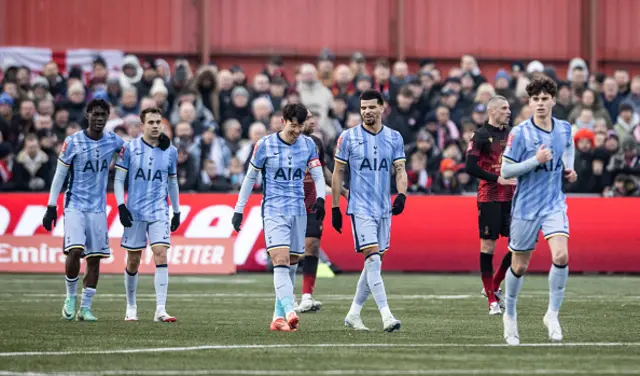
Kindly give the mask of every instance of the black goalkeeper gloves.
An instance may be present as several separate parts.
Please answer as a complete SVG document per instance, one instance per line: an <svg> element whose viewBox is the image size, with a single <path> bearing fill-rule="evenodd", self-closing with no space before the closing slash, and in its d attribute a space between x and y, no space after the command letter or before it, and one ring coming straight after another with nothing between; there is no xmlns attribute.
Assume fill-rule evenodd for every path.
<svg viewBox="0 0 640 376"><path fill-rule="evenodd" d="M54 226L55 228L57 221L57 207L55 206L48 206L45 214L42 221L43 225L43 226L47 231L51 231ZM51 224L53 221L53 227Z"/></svg>
<svg viewBox="0 0 640 376"><path fill-rule="evenodd" d="M120 221L123 226L127 228L132 226L133 217L128 209L125 204L122 204L118 206L119 214Z"/></svg>
<svg viewBox="0 0 640 376"><path fill-rule="evenodd" d="M324 218L326 214L325 209L325 200L322 198L317 198L317 199L313 206L313 210L315 210L316 215L316 219L322 221Z"/></svg>
<svg viewBox="0 0 640 376"><path fill-rule="evenodd" d="M158 146L162 149L160 150L164 150L168 149L171 143L169 138L166 134L162 133L161 133L158 139L159 140L159 144Z"/></svg>
<svg viewBox="0 0 640 376"><path fill-rule="evenodd" d="M404 209L406 198L405 194L401 193L395 198L395 199L393 203L392 210L392 215L398 215L402 213Z"/></svg>
<svg viewBox="0 0 640 376"><path fill-rule="evenodd" d="M342 224L342 215L339 207L333 207L332 210L332 225L337 232L341 234Z"/></svg>
<svg viewBox="0 0 640 376"><path fill-rule="evenodd" d="M241 213L235 212L232 218L232 222L234 229L238 232L240 232L241 228L240 226L241 226L243 218L243 213Z"/></svg>
<svg viewBox="0 0 640 376"><path fill-rule="evenodd" d="M171 221L171 225L170 228L171 232L175 232L178 228L180 225L181 221L179 212L177 213L174 212L174 214Z"/></svg>

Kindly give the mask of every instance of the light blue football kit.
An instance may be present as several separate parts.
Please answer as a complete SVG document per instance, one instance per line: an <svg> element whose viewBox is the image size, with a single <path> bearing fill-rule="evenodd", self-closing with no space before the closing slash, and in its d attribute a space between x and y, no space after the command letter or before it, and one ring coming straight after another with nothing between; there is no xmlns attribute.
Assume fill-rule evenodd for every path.
<svg viewBox="0 0 640 376"><path fill-rule="evenodd" d="M335 158L336 162L346 164L349 170L350 184L347 213L351 218L355 249L359 252L370 247L378 246L381 253L387 251L390 245L391 209L390 185L392 176L393 164L398 161L405 161L404 145L401 133L384 126L376 135L365 129L363 124L344 131L338 140Z"/></svg>
<svg viewBox="0 0 640 376"><path fill-rule="evenodd" d="M157 245L170 246L169 194L172 190L176 191L171 201L174 206L174 212L179 212L179 208L175 206L177 199L177 149L172 145L165 150L151 145L141 137L129 142L119 154L116 164L116 184L119 190L127 176L127 206L133 218L132 226L124 229L122 244L123 248L132 251L143 251L147 245L147 233L149 242L152 247Z"/></svg>
<svg viewBox="0 0 640 376"><path fill-rule="evenodd" d="M510 229L509 250L516 252L534 251L540 229L546 239L555 236L569 236L569 222L567 216L566 197L562 190L562 181L565 168L573 169L574 148L571 127L568 122L553 118L553 128L549 132L537 127L532 117L513 128L509 137L508 143L503 155L503 165L509 168L509 164L518 163L530 160L532 164L531 169L526 173L519 176L512 204L512 220ZM551 151L553 156L551 161L540 165L535 158L536 152L542 144Z"/></svg>
<svg viewBox="0 0 640 376"><path fill-rule="evenodd" d="M250 164L254 169L262 171L263 183L263 192L262 211L265 240L267 251L282 248L289 248L290 253L298 255L304 254L307 214L304 202L304 179L307 169L312 170L316 167L321 167L315 142L311 138L304 136L299 136L294 144L289 144L282 139L279 134L275 133L264 138L257 143Z"/></svg>
<svg viewBox="0 0 640 376"><path fill-rule="evenodd" d="M67 137L60 152L58 167L64 173L55 175L63 178L54 179L49 200L50 207L56 205L57 195L62 186L64 176L69 175L68 185L64 198L64 254L75 248L83 249L82 257L109 257L110 253L106 215L106 191L109 173L109 167L115 154L122 148L124 141L114 133L105 132L99 140L93 140L86 135L84 130Z"/></svg>

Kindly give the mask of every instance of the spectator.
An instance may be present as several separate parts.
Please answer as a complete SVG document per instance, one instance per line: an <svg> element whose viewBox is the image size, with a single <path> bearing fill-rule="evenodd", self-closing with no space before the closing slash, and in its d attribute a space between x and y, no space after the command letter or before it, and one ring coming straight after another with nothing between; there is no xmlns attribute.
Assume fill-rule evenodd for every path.
<svg viewBox="0 0 640 376"><path fill-rule="evenodd" d="M451 195L460 194L462 191L460 186L455 175L456 169L456 162L450 159L445 159L441 160L440 167L440 174L437 175L433 183L432 187L432 191L434 194L447 195Z"/></svg>
<svg viewBox="0 0 640 376"><path fill-rule="evenodd" d="M44 100L40 100L37 104L37 113L41 115L44 115L53 116L55 111L55 107L54 103L52 99L42 99Z"/></svg>
<svg viewBox="0 0 640 376"><path fill-rule="evenodd" d="M219 86L219 92L218 96L219 100L219 105L220 117L215 119L220 119L220 121L223 121L229 117L228 113L231 107L231 94L234 87L233 75L230 71L225 69L220 71L217 78Z"/></svg>
<svg viewBox="0 0 640 376"><path fill-rule="evenodd" d="M279 111L282 107L282 105L287 87L287 83L285 79L281 77L275 77L272 81L269 88L269 97L273 107L274 111Z"/></svg>
<svg viewBox="0 0 640 376"><path fill-rule="evenodd" d="M252 115L253 121L261 122L264 124L268 124L273 108L271 101L268 97L261 96L253 100L251 107L252 111ZM248 126L244 133L248 133Z"/></svg>
<svg viewBox="0 0 640 376"><path fill-rule="evenodd" d="M187 146L180 140L177 142L173 142L178 151L177 166L177 173L179 188L181 192L194 191L197 187L197 182L199 174L199 169L197 169L197 163L187 150Z"/></svg>
<svg viewBox="0 0 640 376"><path fill-rule="evenodd" d="M629 73L625 70L619 68L615 70L613 77L618 87L618 93L621 97L625 97L629 94L630 90L630 84Z"/></svg>
<svg viewBox="0 0 640 376"><path fill-rule="evenodd" d="M141 99L139 107L141 112L146 109L154 107L157 107L156 102L154 99L148 96L146 96Z"/></svg>
<svg viewBox="0 0 640 376"><path fill-rule="evenodd" d="M0 96L0 135L2 136L2 140L6 140L9 138L12 131L11 126L13 115L13 107L14 103L13 99L10 95L6 93L2 93Z"/></svg>
<svg viewBox="0 0 640 376"><path fill-rule="evenodd" d="M419 111L416 110L413 105L414 100L412 91L406 86L399 91L397 98L397 105L392 107L391 111L386 120L386 125L393 129L398 131L402 137L405 143L413 143L415 140L415 135L420 125Z"/></svg>
<svg viewBox="0 0 640 376"><path fill-rule="evenodd" d="M256 144L260 139L266 135L266 128L264 124L259 122L256 122L251 125L249 129L249 141L244 144L235 154L238 159L243 166L249 162L251 156L253 151ZM248 166L244 169L248 168Z"/></svg>
<svg viewBox="0 0 640 376"><path fill-rule="evenodd" d="M598 188L596 186L592 169L595 143L595 134L591 129L584 128L577 131L574 136L574 140L576 151L574 168L578 175L578 180L573 183L565 182L565 191L575 193L602 193L602 190L598 191L593 191Z"/></svg>
<svg viewBox="0 0 640 376"><path fill-rule="evenodd" d="M319 55L317 65L318 77L322 85L329 88L334 84L334 74L333 76L335 56L328 48L324 48Z"/></svg>
<svg viewBox="0 0 640 376"><path fill-rule="evenodd" d="M152 86L150 90L150 94L155 103L155 106L161 110L164 118L170 117L170 108L168 100L168 90L162 78L157 77L154 81Z"/></svg>
<svg viewBox="0 0 640 376"><path fill-rule="evenodd" d="M239 159L234 157L231 161L229 170L230 176L229 180L231 184L231 189L235 191L239 191L241 187L245 174L244 172L245 170L242 163Z"/></svg>
<svg viewBox="0 0 640 376"><path fill-rule="evenodd" d="M69 112L67 108L60 105L57 105L55 109L54 118L54 130L58 136L59 140L64 140L66 136L66 129L69 124Z"/></svg>
<svg viewBox="0 0 640 376"><path fill-rule="evenodd" d="M433 136L425 130L421 130L417 135L417 140L415 144L411 144L406 147L406 154L410 156L416 153L423 153L427 158L427 172L430 177L436 176L439 170L442 157L440 150L435 143Z"/></svg>
<svg viewBox="0 0 640 376"><path fill-rule="evenodd" d="M559 119L566 120L568 119L570 114L573 107L570 86L566 83L562 82L558 84L558 92L555 105L552 111L553 116Z"/></svg>
<svg viewBox="0 0 640 376"><path fill-rule="evenodd" d="M7 191L14 190L13 177L13 149L12 145L8 142L0 142L0 191Z"/></svg>
<svg viewBox="0 0 640 376"><path fill-rule="evenodd" d="M205 160L211 160L215 163L217 174L227 177L230 174L228 170L232 156L231 152L224 138L220 137L216 134L217 128L211 125L207 127L200 137L197 137L194 142L189 148L189 152L195 170L200 171Z"/></svg>
<svg viewBox="0 0 640 376"><path fill-rule="evenodd" d="M615 179L617 175L621 174L640 177L640 158L638 158L638 152L635 140L627 138L621 144L621 148L614 148L613 146L607 147L607 142L615 137L610 137L610 139L605 142L605 147L611 152L612 157L607 168L607 170L612 176Z"/></svg>
<svg viewBox="0 0 640 376"><path fill-rule="evenodd" d="M202 171L200 171L199 177L197 185L197 190L200 192L227 192L231 190L232 186L229 179L219 174L215 163L211 160L205 160Z"/></svg>
<svg viewBox="0 0 640 376"><path fill-rule="evenodd" d="M335 69L334 76L334 81L330 88L332 95L335 97L339 95L348 96L354 94L356 90L353 82L353 78L351 75L351 71L348 66L344 65L340 65Z"/></svg>
<svg viewBox="0 0 640 376"><path fill-rule="evenodd" d="M352 128L361 124L362 123L361 118L361 116L359 112L349 112L347 116L346 125L345 125L347 129Z"/></svg>
<svg viewBox="0 0 640 376"><path fill-rule="evenodd" d="M610 78L606 78L603 84L603 92L602 96L604 108L609 112L610 119L617 119L618 115L618 110L622 100L622 97L618 93L618 85L613 78L609 77Z"/></svg>
<svg viewBox="0 0 640 376"><path fill-rule="evenodd" d="M574 126L577 129L585 129L594 130L595 121L594 117L593 112L590 108L583 108L580 113L580 116L576 120Z"/></svg>
<svg viewBox="0 0 640 376"><path fill-rule="evenodd" d="M270 134L274 133L279 132L283 129L282 116L282 112L278 112L273 114L270 117L267 133Z"/></svg>
<svg viewBox="0 0 640 376"><path fill-rule="evenodd" d="M250 94L244 87L238 86L232 90L232 97L231 107L227 114L228 118L232 118L237 120L241 123L243 131L242 137L245 138L248 136L248 129L251 123L253 123L252 109L249 105Z"/></svg>
<svg viewBox="0 0 640 376"><path fill-rule="evenodd" d="M481 72L476 60L473 56L469 55L463 55L460 63L460 67L463 73L467 73L471 74L474 80L476 87L479 87L482 83L486 82L486 78L481 75Z"/></svg>
<svg viewBox="0 0 640 376"><path fill-rule="evenodd" d="M80 124L76 122L72 122L67 126L66 131L65 138L74 134L82 130L82 128Z"/></svg>
<svg viewBox="0 0 640 376"><path fill-rule="evenodd" d="M360 52L354 52L351 57L349 66L351 70L354 77L358 77L364 75L369 75L366 64L366 60L364 54Z"/></svg>
<svg viewBox="0 0 640 376"><path fill-rule="evenodd" d="M365 91L371 89L372 85L372 80L371 76L367 75L359 75L355 80L355 89L354 93L349 96L347 102L347 111L359 111L360 105L360 95Z"/></svg>
<svg viewBox="0 0 640 376"><path fill-rule="evenodd" d="M210 65L200 67L196 74L192 90L198 93L199 98L204 106L211 114L214 119L220 119L220 103L218 82L217 75L217 71Z"/></svg>
<svg viewBox="0 0 640 376"><path fill-rule="evenodd" d="M140 65L139 59L134 55L129 54L124 57L123 61L122 72L119 79L120 81L120 87L124 90L133 87L141 80L143 73L142 68Z"/></svg>
<svg viewBox="0 0 640 376"><path fill-rule="evenodd" d="M636 109L640 109L640 75L636 75L638 76L634 76L631 82L630 88L630 92L626 95L625 101L632 103Z"/></svg>
<svg viewBox="0 0 640 376"><path fill-rule="evenodd" d="M329 89L322 85L318 78L316 68L310 64L303 64L300 69L301 75L301 81L296 88L300 96L300 100L310 111L319 113L321 117L317 118L318 130L326 136L326 138L332 139L337 136L337 132L332 123L328 117L329 112L332 108L333 102L333 97Z"/></svg>
<svg viewBox="0 0 640 376"><path fill-rule="evenodd" d="M407 173L408 181L408 191L412 193L428 193L431 185L431 181L428 175L426 167L427 165L427 158L426 154L419 152L411 154L410 159L409 168Z"/></svg>
<svg viewBox="0 0 640 376"><path fill-rule="evenodd" d="M623 141L628 138L635 140L633 134L634 129L640 124L640 117L634 110L633 106L629 103L624 102L620 104L618 114L617 121L613 128L617 135L619 139Z"/></svg>
<svg viewBox="0 0 640 376"><path fill-rule="evenodd" d="M17 154L13 168L13 181L15 189L26 191L44 191L48 190L51 183L53 173L55 169L55 159L51 160L47 154L41 150L37 136L33 134L30 134L25 137L24 145L24 149Z"/></svg>
<svg viewBox="0 0 640 376"><path fill-rule="evenodd" d="M134 115L139 115L140 111L138 100L138 92L136 86L131 86L122 90L122 95L120 101L120 105L117 111L118 116L123 117L133 114Z"/></svg>
<svg viewBox="0 0 640 376"><path fill-rule="evenodd" d="M232 155L236 155L241 146L241 139L242 131L241 124L235 119L228 119L223 125L224 140Z"/></svg>
<svg viewBox="0 0 640 376"><path fill-rule="evenodd" d="M588 108L592 110L594 117L601 117L605 119L609 128L613 126L610 115L608 111L602 106L600 98L593 90L589 89L585 89L582 93L581 97L581 101L574 107L569 116L568 121L573 124L582 111L583 108Z"/></svg>
<svg viewBox="0 0 640 376"><path fill-rule="evenodd" d="M64 78L59 72L58 65L54 61L50 61L44 66L42 75L47 79L49 86L49 90L54 98L58 100L66 95L66 83Z"/></svg>

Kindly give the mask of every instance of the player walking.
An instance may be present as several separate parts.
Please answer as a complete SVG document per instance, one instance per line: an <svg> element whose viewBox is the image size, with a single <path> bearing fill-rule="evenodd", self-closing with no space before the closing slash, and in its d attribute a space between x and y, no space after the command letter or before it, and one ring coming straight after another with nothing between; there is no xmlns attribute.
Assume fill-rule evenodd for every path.
<svg viewBox="0 0 640 376"><path fill-rule="evenodd" d="M312 175L316 191L314 209L316 218L321 222L324 216L325 183L319 159L315 142L302 134L307 115L307 108L300 104L288 104L283 109L283 130L265 137L256 143L248 171L241 188L232 221L235 231L240 231L244 208L248 200L258 172L261 171L264 180L263 187L262 215L266 246L273 263L274 283L276 298L274 314L270 329L274 331L295 331L299 323L299 319L293 308L294 300L293 289L297 267L298 257L304 254L304 243L307 215L304 202L304 194L303 181L307 168Z"/></svg>
<svg viewBox="0 0 640 376"><path fill-rule="evenodd" d="M68 173L69 177L68 187L64 199L64 230L63 251L66 256L65 275L67 296L62 311L63 319L72 320L76 311L77 286L81 257L86 259L86 268L83 281L84 285L80 307L75 316L76 320L89 321L97 321L91 310L92 300L96 293L101 258L110 256L106 211L106 191L110 164L115 154L122 148L124 141L112 132L102 133L110 113L110 106L105 100L95 99L87 103L86 116L88 120L88 129L76 133L67 137L61 149L56 170L50 191L47 210L43 218L43 227L50 232L57 221L57 199Z"/></svg>
<svg viewBox="0 0 640 376"><path fill-rule="evenodd" d="M510 134L502 161L501 175L506 179L517 177L518 182L513 200L512 221L510 231L509 248L513 253L512 265L506 277L506 308L503 316L504 326L504 336L508 345L518 345L520 341L518 331L516 306L518 294L523 282L524 275L541 230L550 247L553 262L549 274L549 305L542 322L548 329L549 338L553 341L561 341L563 337L558 317L558 313L564 297L566 283L568 276L568 248L569 226L567 211L566 198L562 190L562 178L564 174L570 182L576 181L577 175L573 168L575 151L569 122L551 117L557 91L555 82L547 78L537 78L527 85L526 90L529 96L529 104L535 112L532 118L514 127Z"/></svg>
<svg viewBox="0 0 640 376"><path fill-rule="evenodd" d="M320 243L323 229L322 220L316 218L315 212L313 207L317 196L314 181L309 170L307 171L304 181L304 189L305 205L307 212L307 219L303 270L302 298L300 304L296 307L296 311L302 313L320 310L321 302L313 300L313 293L315 285L319 259ZM321 140L312 134L315 131L317 123L316 118L311 111L308 111L303 131L304 135L309 137L315 142L319 158L324 174L325 183L330 184L331 180L331 171L325 166L324 159L324 149ZM346 197L346 189L342 188L340 193Z"/></svg>
<svg viewBox="0 0 640 376"><path fill-rule="evenodd" d="M119 153L116 168L114 191L118 205L120 222L125 226L121 245L127 252L127 263L124 276L127 304L125 321L137 321L136 293L138 281L138 270L143 252L146 248L148 238L156 266L154 280L156 295L156 309L153 321L166 322L175 322L176 318L169 315L165 310L168 287L168 269L167 252L170 245L170 232L176 231L180 224L179 195L177 176L177 149L170 145L170 140L162 131L162 116L159 108L146 108L140 115L144 127L142 136L129 142ZM169 222L168 195L174 214ZM126 204L124 194L126 179L128 184L128 196Z"/></svg>
<svg viewBox="0 0 640 376"><path fill-rule="evenodd" d="M358 330L367 330L360 317L362 307L371 292L382 316L383 330L390 332L401 328L401 322L393 316L388 305L384 284L381 275L381 255L389 249L390 241L391 215L399 215L404 209L407 187L407 179L403 139L399 133L383 125L381 119L384 108L383 96L375 90L367 90L360 96L360 110L364 123L343 132L338 140L335 158L336 163L332 178L332 225L340 234L342 227L342 216L339 205L344 171L348 164L350 173L350 188L347 211L351 218L353 237L356 251L364 255L364 267L357 285L357 291L349 311L345 319L345 325ZM392 166L395 172L398 195L391 206L390 194L391 170Z"/></svg>
<svg viewBox="0 0 640 376"><path fill-rule="evenodd" d="M488 111L489 119L482 127L477 130L470 141L467 154L466 171L481 180L479 185L477 198L480 239L480 266L482 281L484 286L483 293L488 297L489 315L501 315L501 309L500 305L504 304L500 286L511 263L511 252L506 253L498 270L493 275L493 256L496 245L496 240L501 236L508 237L511 213L511 203L516 179L505 179L500 176L501 160L510 129L508 125L511 112L508 101L503 96L496 96L488 101Z"/></svg>

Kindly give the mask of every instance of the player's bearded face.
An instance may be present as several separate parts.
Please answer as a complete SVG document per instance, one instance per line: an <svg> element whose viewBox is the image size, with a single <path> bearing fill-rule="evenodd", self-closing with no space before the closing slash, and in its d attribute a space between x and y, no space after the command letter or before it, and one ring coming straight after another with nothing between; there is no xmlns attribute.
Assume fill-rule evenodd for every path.
<svg viewBox="0 0 640 376"><path fill-rule="evenodd" d="M383 107L377 103L376 98L371 100L362 100L360 110L361 108L361 114L364 124L370 126L374 125L380 118L382 113Z"/></svg>

